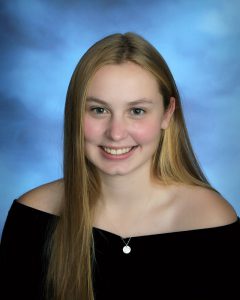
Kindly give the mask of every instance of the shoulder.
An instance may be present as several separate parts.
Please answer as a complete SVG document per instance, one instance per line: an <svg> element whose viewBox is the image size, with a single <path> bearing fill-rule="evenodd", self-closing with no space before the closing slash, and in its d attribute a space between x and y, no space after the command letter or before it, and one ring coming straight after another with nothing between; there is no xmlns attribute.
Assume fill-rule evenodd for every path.
<svg viewBox="0 0 240 300"><path fill-rule="evenodd" d="M59 215L61 210L61 206L64 194L64 186L63 179L60 179L55 181L44 184L33 189L25 193L16 200L20 203L33 208L36 209L49 213L57 215Z"/></svg>
<svg viewBox="0 0 240 300"><path fill-rule="evenodd" d="M178 222L180 227L183 227L183 229L188 229L207 228L221 226L231 224L237 220L237 215L235 211L231 205L224 197L213 190L206 188L197 186L183 185L178 190L178 194L176 203L176 213Z"/></svg>

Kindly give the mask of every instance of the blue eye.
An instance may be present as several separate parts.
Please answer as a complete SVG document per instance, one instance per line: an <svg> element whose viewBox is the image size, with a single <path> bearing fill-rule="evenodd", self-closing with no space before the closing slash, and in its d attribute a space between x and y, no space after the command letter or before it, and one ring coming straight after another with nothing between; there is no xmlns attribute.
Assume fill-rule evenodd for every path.
<svg viewBox="0 0 240 300"><path fill-rule="evenodd" d="M138 116L140 116L144 114L145 114L145 110L140 108L134 108L131 110L131 114Z"/></svg>

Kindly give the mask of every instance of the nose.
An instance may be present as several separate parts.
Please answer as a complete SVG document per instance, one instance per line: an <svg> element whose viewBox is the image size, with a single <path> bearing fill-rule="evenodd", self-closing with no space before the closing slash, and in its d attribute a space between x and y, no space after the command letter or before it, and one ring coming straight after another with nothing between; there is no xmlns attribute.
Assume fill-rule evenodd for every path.
<svg viewBox="0 0 240 300"><path fill-rule="evenodd" d="M127 137L128 133L126 121L122 118L112 117L109 121L106 131L106 135L108 138L109 139L113 141L119 141Z"/></svg>

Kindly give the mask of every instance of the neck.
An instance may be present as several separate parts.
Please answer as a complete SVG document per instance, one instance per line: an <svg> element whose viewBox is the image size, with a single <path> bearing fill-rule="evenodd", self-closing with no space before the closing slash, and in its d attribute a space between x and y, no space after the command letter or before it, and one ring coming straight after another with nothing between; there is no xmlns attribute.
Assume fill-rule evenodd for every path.
<svg viewBox="0 0 240 300"><path fill-rule="evenodd" d="M102 188L102 196L100 200L103 205L113 209L115 208L121 211L122 210L126 212L126 208L128 211L132 211L142 207L150 197L153 188L153 184L150 177L150 172L148 173L144 170L137 172L122 176L120 175L107 175L105 174L101 176Z"/></svg>
<svg viewBox="0 0 240 300"><path fill-rule="evenodd" d="M101 174L100 175L102 186L102 194L95 208L94 226L113 232L115 232L121 236L130 236L135 235L138 228L141 224L147 224L153 215L152 213L156 211L156 207L159 207L159 199L164 202L166 198L166 188L158 182L157 183L152 180L149 172L145 170L138 170L128 175L120 176Z"/></svg>

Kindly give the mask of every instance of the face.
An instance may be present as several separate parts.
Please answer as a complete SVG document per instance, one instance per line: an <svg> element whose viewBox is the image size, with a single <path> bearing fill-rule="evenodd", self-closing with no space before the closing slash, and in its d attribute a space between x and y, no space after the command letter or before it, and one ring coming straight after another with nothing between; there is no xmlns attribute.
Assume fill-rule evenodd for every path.
<svg viewBox="0 0 240 300"><path fill-rule="evenodd" d="M162 94L161 96L157 82L153 75L139 66L131 62L127 62L119 65L107 65L99 69L95 74L90 83L87 96L86 108L84 122L85 146L85 152L86 156L97 168L101 174L116 176L117 175L125 175L142 170L150 171L152 157L157 147L161 133L161 129L166 129L168 125L174 109L174 99L171 99L172 107L164 113Z"/></svg>

